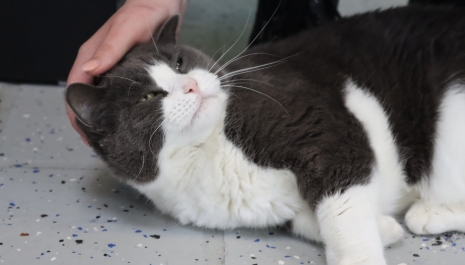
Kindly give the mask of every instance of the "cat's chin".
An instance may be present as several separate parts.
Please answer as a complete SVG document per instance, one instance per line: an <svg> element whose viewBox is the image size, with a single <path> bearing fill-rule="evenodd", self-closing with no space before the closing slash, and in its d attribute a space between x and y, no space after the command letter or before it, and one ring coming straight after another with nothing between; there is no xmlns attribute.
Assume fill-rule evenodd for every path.
<svg viewBox="0 0 465 265"><path fill-rule="evenodd" d="M224 114L225 107L226 101L226 95L222 93L217 94L219 95L202 97L198 108L193 115L189 126L191 130L206 129L209 127L213 127L219 120Z"/></svg>

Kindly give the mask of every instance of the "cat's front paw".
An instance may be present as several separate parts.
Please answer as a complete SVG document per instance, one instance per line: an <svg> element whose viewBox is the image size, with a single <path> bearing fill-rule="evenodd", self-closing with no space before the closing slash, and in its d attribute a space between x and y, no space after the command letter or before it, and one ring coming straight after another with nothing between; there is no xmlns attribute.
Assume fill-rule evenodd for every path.
<svg viewBox="0 0 465 265"><path fill-rule="evenodd" d="M465 232L465 203L447 204L430 204L420 201L414 204L409 210L406 215L406 225L412 232L419 235L438 234L450 231L458 231Z"/></svg>
<svg viewBox="0 0 465 265"><path fill-rule="evenodd" d="M383 246L387 246L392 244L396 242L402 237L404 232L402 227L401 226L393 217L385 215L380 215L378 218L378 226L381 239Z"/></svg>
<svg viewBox="0 0 465 265"><path fill-rule="evenodd" d="M378 253L371 252L366 250L357 254L358 253L354 253L338 254L330 249L326 249L326 257L328 265L386 265L386 262L382 252Z"/></svg>
<svg viewBox="0 0 465 265"><path fill-rule="evenodd" d="M343 259L337 263L334 264L341 265L386 265L386 262L384 258L382 257L367 257L365 258L357 258L355 259L351 258L347 258Z"/></svg>

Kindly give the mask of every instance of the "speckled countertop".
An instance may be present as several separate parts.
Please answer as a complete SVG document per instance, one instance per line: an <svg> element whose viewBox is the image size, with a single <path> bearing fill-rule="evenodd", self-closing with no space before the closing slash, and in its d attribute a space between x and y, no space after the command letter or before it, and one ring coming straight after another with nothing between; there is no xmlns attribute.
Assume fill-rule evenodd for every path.
<svg viewBox="0 0 465 265"><path fill-rule="evenodd" d="M324 264L324 249L319 245L296 238L282 230L261 230L239 229L227 231L214 231L178 225L176 221L161 214L133 190L118 182L94 153L81 142L76 132L72 129L66 116L63 100L63 87L30 85L0 84L0 264L24 265L37 264L131 264L144 265L225 264L229 265L246 264ZM226 42L234 41L241 31L251 6L248 0L233 1L219 0L197 0L191 2L184 26L181 40L201 48L210 55ZM432 264L465 265L465 240L463 234L453 233L429 237L417 237L406 233L402 240L386 250L389 265ZM361 7L365 1L350 0L352 4L344 3L351 13L357 1ZM211 23L216 19L230 26L218 29L219 23ZM232 54L237 53L246 44L245 39Z"/></svg>

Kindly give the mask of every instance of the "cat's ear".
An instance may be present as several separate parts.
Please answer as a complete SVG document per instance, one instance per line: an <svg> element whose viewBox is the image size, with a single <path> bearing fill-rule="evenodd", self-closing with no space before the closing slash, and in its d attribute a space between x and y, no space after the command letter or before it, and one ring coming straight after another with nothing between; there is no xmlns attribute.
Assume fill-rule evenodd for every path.
<svg viewBox="0 0 465 265"><path fill-rule="evenodd" d="M175 15L168 19L159 31L158 37L156 38L157 42L169 44L173 44L174 45L176 41L176 31L178 26L179 20L179 15Z"/></svg>
<svg viewBox="0 0 465 265"><path fill-rule="evenodd" d="M102 87L98 87L85 84L81 83L73 83L66 89L65 96L66 101L75 115L78 120L83 124L88 127L92 130L98 131L97 125L98 121L98 113L96 113L97 107L101 102L103 98L106 90Z"/></svg>

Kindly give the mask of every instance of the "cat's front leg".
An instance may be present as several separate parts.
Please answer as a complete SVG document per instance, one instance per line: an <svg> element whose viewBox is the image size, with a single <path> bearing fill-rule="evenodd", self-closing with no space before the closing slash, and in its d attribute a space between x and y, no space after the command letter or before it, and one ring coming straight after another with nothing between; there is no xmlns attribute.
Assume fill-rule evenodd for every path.
<svg viewBox="0 0 465 265"><path fill-rule="evenodd" d="M326 253L328 265L385 265L386 263L383 253L383 244L379 230L378 219L380 215L376 198L376 189L374 182L364 186L355 186L348 189L344 192L325 197L318 206L316 214L320 228L320 233L322 240L326 246Z"/></svg>

